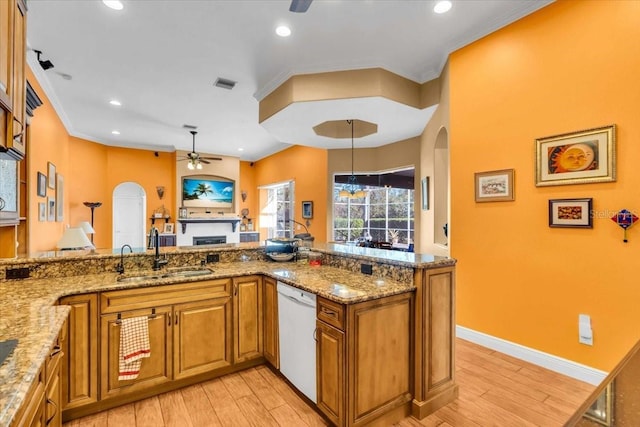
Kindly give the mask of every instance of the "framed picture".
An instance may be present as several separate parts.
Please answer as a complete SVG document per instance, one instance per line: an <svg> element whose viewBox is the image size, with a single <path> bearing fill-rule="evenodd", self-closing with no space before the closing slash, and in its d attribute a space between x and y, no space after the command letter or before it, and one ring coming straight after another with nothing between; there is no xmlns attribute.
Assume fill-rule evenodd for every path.
<svg viewBox="0 0 640 427"><path fill-rule="evenodd" d="M515 199L514 194L514 169L499 170L475 173L475 202L481 202L504 201L512 201Z"/></svg>
<svg viewBox="0 0 640 427"><path fill-rule="evenodd" d="M40 222L45 222L47 219L47 203L45 202L42 202L38 203L38 218Z"/></svg>
<svg viewBox="0 0 640 427"><path fill-rule="evenodd" d="M64 209L64 179L62 175L58 173L56 176L56 202L57 200L56 207L56 221L63 221L64 215L63 217Z"/></svg>
<svg viewBox="0 0 640 427"><path fill-rule="evenodd" d="M584 198L580 199L557 199L549 200L549 227L574 228L593 228L592 221L592 198Z"/></svg>
<svg viewBox="0 0 640 427"><path fill-rule="evenodd" d="M52 189L55 189L56 179L56 168L54 164L50 162L48 162L48 187Z"/></svg>
<svg viewBox="0 0 640 427"><path fill-rule="evenodd" d="M47 209L48 215L48 221L55 221L56 215L56 207L55 198L53 197L49 197L48 200L48 211Z"/></svg>
<svg viewBox="0 0 640 427"><path fill-rule="evenodd" d="M41 197L45 197L46 195L47 180L46 175L40 172L37 172L37 196Z"/></svg>
<svg viewBox="0 0 640 427"><path fill-rule="evenodd" d="M583 417L593 421L599 424L607 427L612 426L613 416L613 395L614 389L613 383L611 381L584 414Z"/></svg>
<svg viewBox="0 0 640 427"><path fill-rule="evenodd" d="M604 182L616 181L616 152L615 125L608 126L542 138L536 140L536 186L544 186Z"/></svg>
<svg viewBox="0 0 640 427"><path fill-rule="evenodd" d="M166 223L164 224L163 233L172 234L174 233L174 223Z"/></svg>
<svg viewBox="0 0 640 427"><path fill-rule="evenodd" d="M311 201L303 201L302 204L302 218L309 219L313 218L313 202Z"/></svg>
<svg viewBox="0 0 640 427"><path fill-rule="evenodd" d="M422 206L422 210L428 210L429 208L429 177L424 177L421 181L421 192Z"/></svg>

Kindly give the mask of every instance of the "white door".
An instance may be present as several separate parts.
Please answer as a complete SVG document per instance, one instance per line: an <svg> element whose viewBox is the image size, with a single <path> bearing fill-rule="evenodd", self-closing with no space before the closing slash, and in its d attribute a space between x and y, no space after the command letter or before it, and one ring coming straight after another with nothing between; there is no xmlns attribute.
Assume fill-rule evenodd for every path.
<svg viewBox="0 0 640 427"><path fill-rule="evenodd" d="M113 192L113 248L120 248L123 244L128 244L134 248L146 248L146 194L143 188L139 184L131 182L126 182L118 185Z"/></svg>

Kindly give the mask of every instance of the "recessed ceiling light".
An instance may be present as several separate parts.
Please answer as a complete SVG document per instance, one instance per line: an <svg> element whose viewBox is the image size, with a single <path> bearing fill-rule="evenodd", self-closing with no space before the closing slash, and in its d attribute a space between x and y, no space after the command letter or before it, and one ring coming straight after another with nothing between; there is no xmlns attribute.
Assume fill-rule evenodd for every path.
<svg viewBox="0 0 640 427"><path fill-rule="evenodd" d="M287 37L291 35L291 30L289 27L282 25L283 26L278 26L275 31L278 36L283 37Z"/></svg>
<svg viewBox="0 0 640 427"><path fill-rule="evenodd" d="M244 148L238 148L238 151L244 151Z"/></svg>
<svg viewBox="0 0 640 427"><path fill-rule="evenodd" d="M120 106L122 105L120 101L113 99L114 100L110 100L109 103L114 106Z"/></svg>
<svg viewBox="0 0 640 427"><path fill-rule="evenodd" d="M120 131L116 130L113 130L111 133L114 135L120 135Z"/></svg>
<svg viewBox="0 0 640 427"><path fill-rule="evenodd" d="M436 3L434 7L434 12L438 14L442 14L448 12L452 7L452 2L448 0L441 0Z"/></svg>
<svg viewBox="0 0 640 427"><path fill-rule="evenodd" d="M102 0L104 5L112 9L117 10L122 10L124 6L122 2L119 0Z"/></svg>

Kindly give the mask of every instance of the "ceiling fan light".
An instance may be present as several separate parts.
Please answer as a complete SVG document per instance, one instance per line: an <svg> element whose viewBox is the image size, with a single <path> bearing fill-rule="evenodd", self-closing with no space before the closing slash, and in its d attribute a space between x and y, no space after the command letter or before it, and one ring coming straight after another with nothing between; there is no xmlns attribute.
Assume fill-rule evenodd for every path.
<svg viewBox="0 0 640 427"><path fill-rule="evenodd" d="M203 169L203 167L201 163L199 162L197 162L196 167L196 169L201 170Z"/></svg>
<svg viewBox="0 0 640 427"><path fill-rule="evenodd" d="M195 169L194 165L192 161L189 161L187 165L187 167L189 170L193 170Z"/></svg>

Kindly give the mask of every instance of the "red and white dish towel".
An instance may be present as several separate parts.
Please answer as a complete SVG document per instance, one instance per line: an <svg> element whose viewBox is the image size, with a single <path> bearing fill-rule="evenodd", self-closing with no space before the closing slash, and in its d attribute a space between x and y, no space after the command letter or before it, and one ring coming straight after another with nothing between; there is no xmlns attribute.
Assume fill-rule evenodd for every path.
<svg viewBox="0 0 640 427"><path fill-rule="evenodd" d="M150 357L150 350L148 328L148 317L145 316L123 319L121 321L119 356L119 375L118 380L127 380L136 379L139 374L142 362L142 358Z"/></svg>

